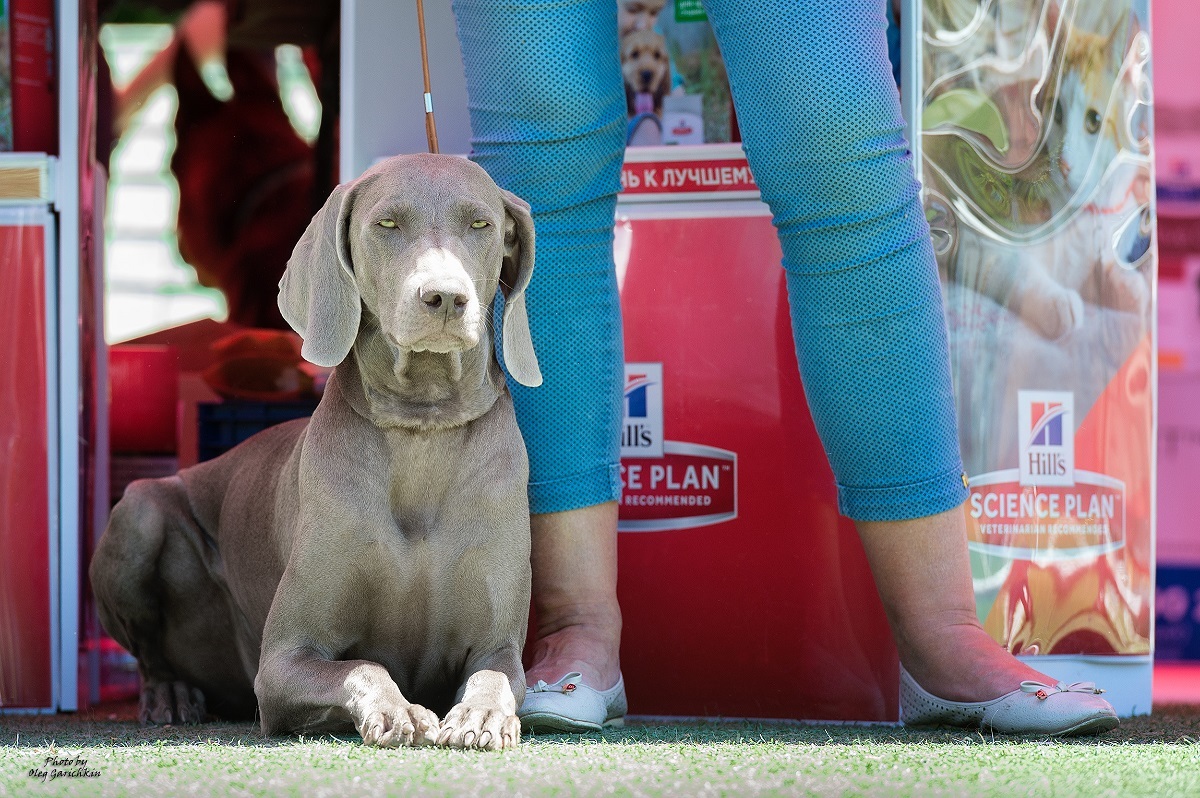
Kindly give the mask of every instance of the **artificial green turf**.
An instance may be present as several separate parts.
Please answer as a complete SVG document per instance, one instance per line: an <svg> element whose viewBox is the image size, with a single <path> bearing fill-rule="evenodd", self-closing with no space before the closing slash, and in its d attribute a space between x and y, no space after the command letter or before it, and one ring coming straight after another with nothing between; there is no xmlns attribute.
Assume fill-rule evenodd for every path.
<svg viewBox="0 0 1200 798"><path fill-rule="evenodd" d="M911 730L890 726L731 724L660 725L640 724L591 736L527 736L517 751L497 753L428 749L375 750L348 738L264 738L252 724L217 723L191 727L141 728L127 715L0 716L0 795L293 795L297 796L408 795L662 795L1013 796L1200 796L1200 707L1164 707L1151 716L1126 720L1118 730L1100 737L1060 741L1032 738L994 738L961 730ZM46 756L87 759L86 769L99 776L42 781L28 776L29 768L43 767Z"/></svg>

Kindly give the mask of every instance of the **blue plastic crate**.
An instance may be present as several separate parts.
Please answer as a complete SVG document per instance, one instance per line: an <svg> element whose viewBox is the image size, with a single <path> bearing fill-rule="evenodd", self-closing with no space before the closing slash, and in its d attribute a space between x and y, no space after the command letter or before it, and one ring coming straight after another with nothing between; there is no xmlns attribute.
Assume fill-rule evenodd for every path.
<svg viewBox="0 0 1200 798"><path fill-rule="evenodd" d="M1158 565L1156 577L1156 595L1155 660L1200 662L1200 565Z"/></svg>
<svg viewBox="0 0 1200 798"><path fill-rule="evenodd" d="M263 430L285 421L311 416L317 405L317 400L303 402L260 402L234 401L215 403L199 403L197 407L198 427L197 448L199 461L205 461L216 457Z"/></svg>

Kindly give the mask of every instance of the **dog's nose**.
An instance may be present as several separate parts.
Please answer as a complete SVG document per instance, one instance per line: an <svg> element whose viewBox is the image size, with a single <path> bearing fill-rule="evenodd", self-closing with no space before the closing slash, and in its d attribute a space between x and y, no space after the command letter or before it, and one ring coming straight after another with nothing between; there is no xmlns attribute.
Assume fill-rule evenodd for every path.
<svg viewBox="0 0 1200 798"><path fill-rule="evenodd" d="M460 316L464 313L469 300L466 294L451 287L435 286L425 286L420 289L419 295L421 302L432 312L449 316Z"/></svg>

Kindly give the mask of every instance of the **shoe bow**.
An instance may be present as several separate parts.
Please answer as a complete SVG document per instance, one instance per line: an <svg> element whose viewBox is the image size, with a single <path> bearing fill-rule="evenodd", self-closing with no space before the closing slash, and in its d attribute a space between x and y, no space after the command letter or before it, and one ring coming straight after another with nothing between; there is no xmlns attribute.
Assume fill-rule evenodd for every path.
<svg viewBox="0 0 1200 798"><path fill-rule="evenodd" d="M1044 700L1054 693L1084 693L1100 695L1105 691L1096 687L1095 682L1076 682L1069 684L1061 681L1052 686L1035 680L1022 681L1020 688L1023 692L1035 694L1039 700Z"/></svg>
<svg viewBox="0 0 1200 798"><path fill-rule="evenodd" d="M572 692L576 689L578 682L583 675L579 672L572 672L566 674L555 682L549 684L543 680L539 680L535 685L528 688L529 692L538 693L550 692L568 694Z"/></svg>

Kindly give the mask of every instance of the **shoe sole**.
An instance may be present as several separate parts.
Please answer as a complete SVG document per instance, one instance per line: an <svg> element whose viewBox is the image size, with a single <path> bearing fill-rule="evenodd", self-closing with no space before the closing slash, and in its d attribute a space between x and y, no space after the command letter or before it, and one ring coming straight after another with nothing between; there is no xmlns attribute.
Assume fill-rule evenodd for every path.
<svg viewBox="0 0 1200 798"><path fill-rule="evenodd" d="M1003 734L1030 736L1044 736L1065 737L1084 736L1101 734L1116 728L1119 724L1119 718L1112 716L1107 715L1089 718L1073 726L1058 730L1008 730L985 724L978 727L983 731L987 731ZM928 723L901 721L906 728L919 729L954 728L969 728L971 727L939 722Z"/></svg>
<svg viewBox="0 0 1200 798"><path fill-rule="evenodd" d="M1068 737L1098 735L1116 728L1119 724L1119 718L1111 716L1100 716L1087 719L1067 728L1058 730L1037 731L1033 730L1025 731L1006 731L987 726L983 728L993 730L1003 734L1038 735L1046 735L1056 737Z"/></svg>
<svg viewBox="0 0 1200 798"><path fill-rule="evenodd" d="M1110 716L1101 716L1088 719L1066 729L1050 733L1054 736L1065 737L1084 736L1101 734L1116 728L1119 724L1118 718Z"/></svg>
<svg viewBox="0 0 1200 798"><path fill-rule="evenodd" d="M624 717L609 719L601 725L550 713L532 713L521 718L522 732L560 734L578 734L598 732L605 728L624 727Z"/></svg>

